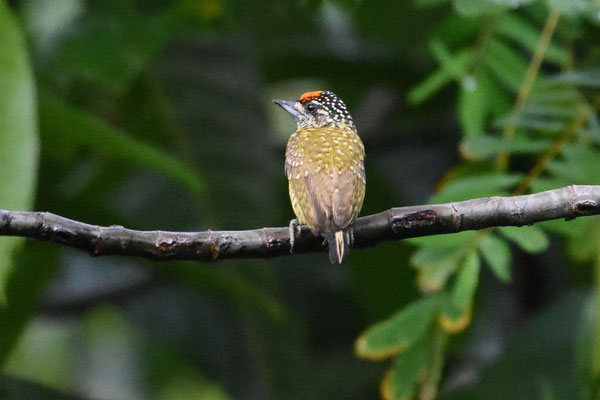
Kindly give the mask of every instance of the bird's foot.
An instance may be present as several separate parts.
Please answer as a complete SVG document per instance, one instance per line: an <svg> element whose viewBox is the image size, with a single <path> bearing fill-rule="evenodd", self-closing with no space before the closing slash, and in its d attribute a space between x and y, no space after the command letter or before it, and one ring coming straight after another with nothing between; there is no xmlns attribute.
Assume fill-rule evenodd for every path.
<svg viewBox="0 0 600 400"><path fill-rule="evenodd" d="M294 252L295 241L295 237L296 231L299 231L299 220L296 218L290 221L289 226L290 246L290 253L293 254Z"/></svg>
<svg viewBox="0 0 600 400"><path fill-rule="evenodd" d="M349 230L349 239L350 247L353 248L354 248L354 234L353 227L350 227Z"/></svg>

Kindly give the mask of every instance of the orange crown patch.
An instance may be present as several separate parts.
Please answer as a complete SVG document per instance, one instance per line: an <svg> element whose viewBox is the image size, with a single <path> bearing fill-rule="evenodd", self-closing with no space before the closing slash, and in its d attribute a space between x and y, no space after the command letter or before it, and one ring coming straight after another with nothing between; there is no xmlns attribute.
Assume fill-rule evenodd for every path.
<svg viewBox="0 0 600 400"><path fill-rule="evenodd" d="M321 96L322 90L317 90L319 91L315 91L307 92L305 93L300 96L299 101L304 104L305 103Z"/></svg>

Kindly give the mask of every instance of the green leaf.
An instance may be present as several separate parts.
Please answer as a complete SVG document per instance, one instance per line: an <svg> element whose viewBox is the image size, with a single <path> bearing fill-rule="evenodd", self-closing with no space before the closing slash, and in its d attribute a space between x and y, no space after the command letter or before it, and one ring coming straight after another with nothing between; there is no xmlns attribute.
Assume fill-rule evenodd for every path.
<svg viewBox="0 0 600 400"><path fill-rule="evenodd" d="M565 83L583 87L596 88L600 88L600 68L591 68L585 69L570 70L557 75L551 78L551 81L555 83Z"/></svg>
<svg viewBox="0 0 600 400"><path fill-rule="evenodd" d="M597 144L600 144L600 122L595 112L589 112L588 126L579 132L580 136L584 137L591 140Z"/></svg>
<svg viewBox="0 0 600 400"><path fill-rule="evenodd" d="M548 7L563 14L570 16L574 16L587 14L600 9L600 5L594 0L546 0Z"/></svg>
<svg viewBox="0 0 600 400"><path fill-rule="evenodd" d="M592 147L579 143L573 143L564 147L562 159L555 159L547 165L547 169L549 172L571 184L582 184L595 185L600 184L600 175L598 172L598 167L600 164L600 153Z"/></svg>
<svg viewBox="0 0 600 400"><path fill-rule="evenodd" d="M502 153L515 154L525 154L544 152L548 147L552 145L552 141L544 139L534 139L524 136L516 136L510 141L505 141L499 136L484 135L467 139L463 142L460 148L462 153L466 158L473 159L482 159L491 157Z"/></svg>
<svg viewBox="0 0 600 400"><path fill-rule="evenodd" d="M559 133L565 130L567 126L566 122L554 119L550 119L534 115L527 115L521 112L519 112L514 118L510 115L506 115L495 120L493 124L495 128L504 128L510 124L514 124L517 128L523 128L541 132Z"/></svg>
<svg viewBox="0 0 600 400"><path fill-rule="evenodd" d="M38 165L39 143L37 125L35 89L24 37L18 24L4 0L0 0L0 62L0 208L4 209L25 211L31 209L34 200ZM23 243L23 238L7 237L0 237L0 305L6 302L6 286L12 270L13 256Z"/></svg>
<svg viewBox="0 0 600 400"><path fill-rule="evenodd" d="M444 249L429 247L423 247L414 253L411 259L411 263L417 267L418 271L418 279L419 288L426 292L434 292L442 289L451 275L457 268L462 255L460 246L456 249Z"/></svg>
<svg viewBox="0 0 600 400"><path fill-rule="evenodd" d="M565 130L574 118L582 112L580 104L576 103L553 103L543 102L539 103L535 102L530 102L515 113L510 113L497 118L494 122L494 126L499 127L504 127L509 124L513 124L518 127L533 129L541 131L557 132L561 132Z"/></svg>
<svg viewBox="0 0 600 400"><path fill-rule="evenodd" d="M392 367L385 376L381 386L382 397L385 399L411 399L422 376L423 369L425 368L428 361L430 348L428 341L421 340L404 353L400 355L395 359Z"/></svg>
<svg viewBox="0 0 600 400"><path fill-rule="evenodd" d="M534 193L560 188L566 186L570 184L570 182L564 180L557 177L540 177L533 182L531 186L531 191ZM564 225L564 221L562 221Z"/></svg>
<svg viewBox="0 0 600 400"><path fill-rule="evenodd" d="M446 185L430 199L430 203L443 203L453 201L458 201L489 196L504 195L507 193L507 189L517 184L522 178L521 174L490 173L473 176L462 176L455 179Z"/></svg>
<svg viewBox="0 0 600 400"><path fill-rule="evenodd" d="M31 317L38 309L39 299L43 290L55 276L58 269L59 255L59 247L35 241L27 241L23 251L18 254L15 262L16 266L6 286L6 293L8 301L7 307L0 307L0 328L3 333L0 337L0 366L4 364L8 356L12 353L22 331L27 325Z"/></svg>
<svg viewBox="0 0 600 400"><path fill-rule="evenodd" d="M447 59L449 65L453 66L450 68L444 65L443 65L408 92L408 99L413 104L420 104L433 96L449 83L460 79L460 76L457 76L456 71L466 71L472 57L470 52L466 51L461 51Z"/></svg>
<svg viewBox="0 0 600 400"><path fill-rule="evenodd" d="M527 69L528 65L521 55L514 49L498 39L491 39L488 44L486 55L483 60L486 67L502 82L516 93L521 85Z"/></svg>
<svg viewBox="0 0 600 400"><path fill-rule="evenodd" d="M64 324L54 319L47 319L34 319L27 328L19 339L18 344L13 350L3 369L4 372L10 375L31 380L57 390L68 391L69 387L69 378L74 366L69 356L72 350L72 325ZM52 342L51 346L45 345Z"/></svg>
<svg viewBox="0 0 600 400"><path fill-rule="evenodd" d="M470 17L486 15L494 14L499 12L506 8L501 5L485 0L454 0L454 7L457 13Z"/></svg>
<svg viewBox="0 0 600 400"><path fill-rule="evenodd" d="M505 241L493 235L488 235L479 241L479 248L485 260L498 278L505 282L510 281L511 277L511 253L510 248Z"/></svg>
<svg viewBox="0 0 600 400"><path fill-rule="evenodd" d="M560 122L570 122L570 120L578 115L581 111L577 104L546 105L542 104L537 104L530 102L519 111L518 117L524 119L530 117L559 119L568 120Z"/></svg>
<svg viewBox="0 0 600 400"><path fill-rule="evenodd" d="M584 218L578 218L573 220L567 221L560 219L551 220L542 222L537 225L546 230L553 233L563 236L567 238L578 236L584 230L588 220L599 218L597 217L586 217Z"/></svg>
<svg viewBox="0 0 600 400"><path fill-rule="evenodd" d="M569 83L564 83L560 82L560 75L559 75L552 78L550 78L541 83L535 90L530 93L526 107L530 105L549 105L557 107L565 107L563 106L575 107L582 103L582 95L578 90Z"/></svg>
<svg viewBox="0 0 600 400"><path fill-rule="evenodd" d="M467 71L464 64L457 62L457 57L452 55L443 41L438 38L434 38L428 43L428 47L432 55L441 66L445 70L453 77L458 80L462 79L465 75Z"/></svg>
<svg viewBox="0 0 600 400"><path fill-rule="evenodd" d="M598 216L581 219L584 221L580 226L581 228L577 234L569 237L567 241L567 251L573 260L583 263L588 262L597 262L600 239L600 220Z"/></svg>
<svg viewBox="0 0 600 400"><path fill-rule="evenodd" d="M405 307L392 317L371 327L361 334L355 343L355 351L359 357L368 359L377 360L389 357L404 352L421 339L431 324L435 316L439 301L438 296L427 296L417 300Z"/></svg>
<svg viewBox="0 0 600 400"><path fill-rule="evenodd" d="M482 86L478 85L478 81L476 77L468 76L463 79L460 88L458 102L459 120L462 127L462 135L465 137L474 137L484 134L486 114L488 110L485 99L489 96L484 91ZM480 71L484 71L482 68Z"/></svg>
<svg viewBox="0 0 600 400"><path fill-rule="evenodd" d="M540 30L528 21L515 13L505 13L496 25L496 32L510 39L516 43L524 46L532 53L536 50L540 37ZM561 47L553 42L550 42L545 54L545 59L560 65L564 65L569 57L568 53Z"/></svg>
<svg viewBox="0 0 600 400"><path fill-rule="evenodd" d="M545 232L541 228L534 226L515 227L509 226L511 227L500 227L499 230L501 234L519 246L523 251L530 253L539 253L544 251L548 248L549 240Z"/></svg>
<svg viewBox="0 0 600 400"><path fill-rule="evenodd" d="M45 134L57 135L74 143L88 148L97 154L138 166L154 170L176 179L194 193L201 193L204 185L202 180L191 166L185 164L176 158L149 144L141 141L116 128L111 127L103 121L58 99L43 95L40 100L40 122L42 130Z"/></svg>
<svg viewBox="0 0 600 400"><path fill-rule="evenodd" d="M508 100L506 91L492 75L488 69L484 68L478 68L475 76L468 76L463 79L460 93L459 94L459 115L464 137L475 137L484 134L488 117L502 115L512 108L512 99Z"/></svg>
<svg viewBox="0 0 600 400"><path fill-rule="evenodd" d="M473 297L478 284L480 265L480 260L476 251L472 251L466 258L460 268L453 286L450 291L444 297L442 312L440 316L440 325L446 332L453 333L457 333L465 329L471 321Z"/></svg>

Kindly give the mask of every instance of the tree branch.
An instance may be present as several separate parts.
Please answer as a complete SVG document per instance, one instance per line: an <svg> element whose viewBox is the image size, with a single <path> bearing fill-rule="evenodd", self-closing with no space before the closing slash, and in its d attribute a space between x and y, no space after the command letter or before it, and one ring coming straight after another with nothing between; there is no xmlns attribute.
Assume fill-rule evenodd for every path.
<svg viewBox="0 0 600 400"><path fill-rule="evenodd" d="M20 236L52 242L88 251L92 256L109 255L122 255L142 257L154 260L185 260L208 261L239 258L267 258L289 255L290 247L287 227L237 231L177 232L155 231L137 231L118 226L105 227L86 224L46 212L25 212L0 210L0 236ZM481 229L497 226L524 226L547 220L563 218L569 220L582 216L600 214L600 186L575 185L534 194L510 197L492 197L435 205L424 205L395 208L380 213L358 218L354 225L355 248L364 248L384 241ZM295 253L323 251L322 239L314 236L306 226L302 228L296 239Z"/></svg>

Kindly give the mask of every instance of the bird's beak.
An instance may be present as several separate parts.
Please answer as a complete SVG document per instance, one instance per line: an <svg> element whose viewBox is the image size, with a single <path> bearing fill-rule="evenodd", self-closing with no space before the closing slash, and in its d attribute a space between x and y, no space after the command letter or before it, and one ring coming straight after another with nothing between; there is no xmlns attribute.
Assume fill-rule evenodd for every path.
<svg viewBox="0 0 600 400"><path fill-rule="evenodd" d="M294 108L296 101L284 100L273 100L274 103L278 105L293 116L296 119L299 115L299 111Z"/></svg>

